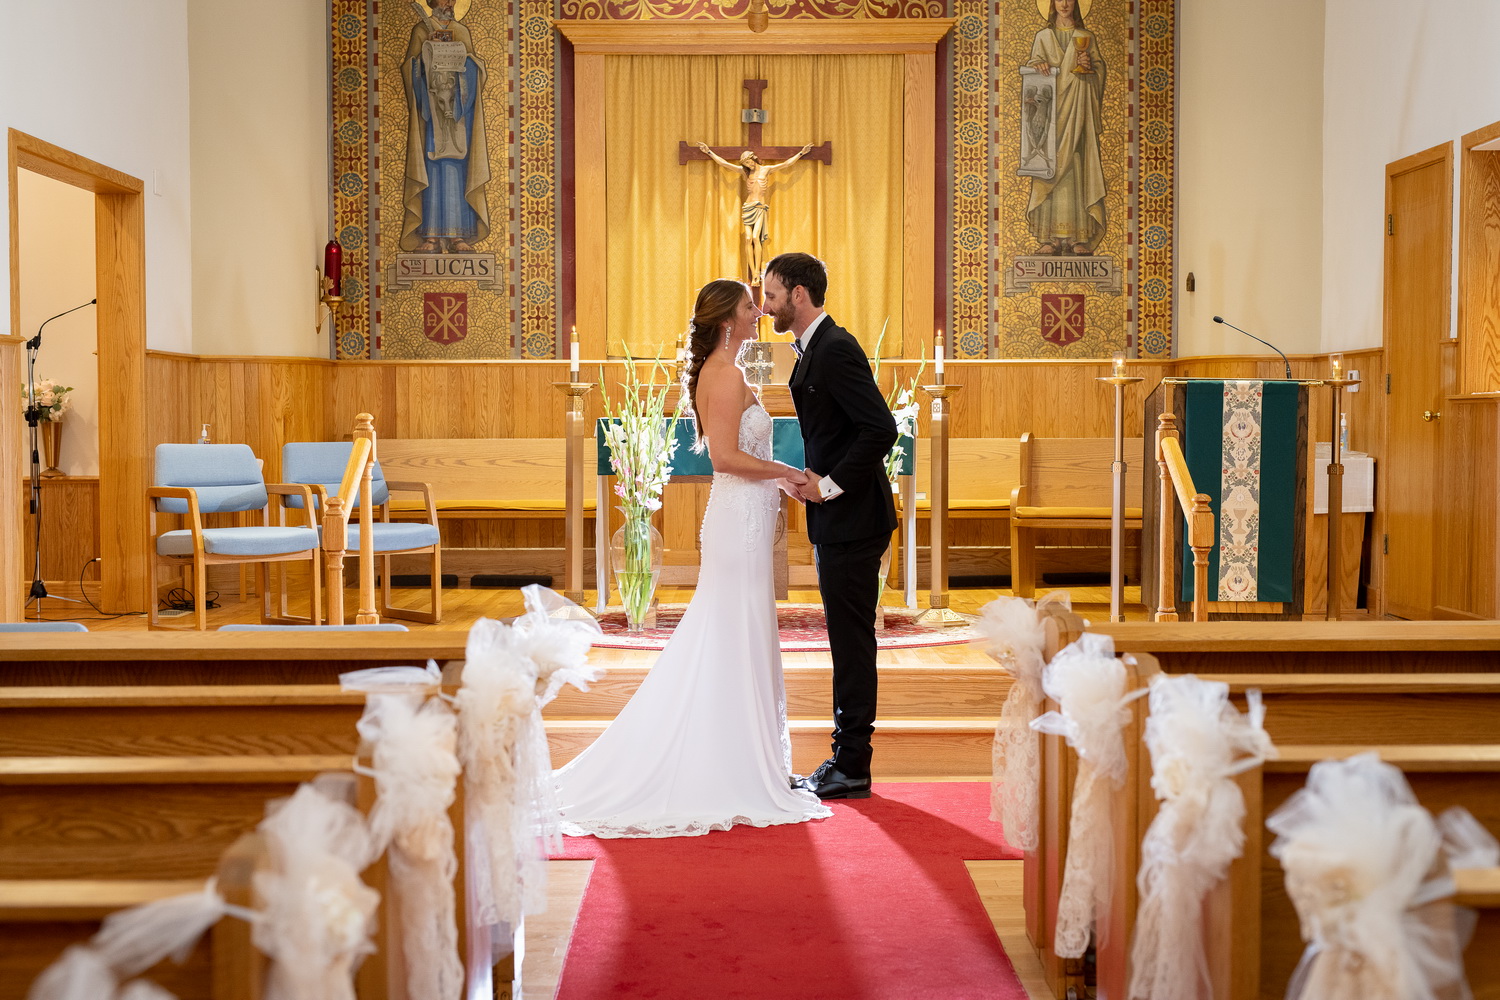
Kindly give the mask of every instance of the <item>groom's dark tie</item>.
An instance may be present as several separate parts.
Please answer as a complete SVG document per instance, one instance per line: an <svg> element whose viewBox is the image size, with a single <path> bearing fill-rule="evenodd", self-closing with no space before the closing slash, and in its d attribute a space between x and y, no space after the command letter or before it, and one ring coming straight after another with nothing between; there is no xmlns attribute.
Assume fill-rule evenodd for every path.
<svg viewBox="0 0 1500 1000"><path fill-rule="evenodd" d="M804 349L801 342L800 337L793 340L792 343L793 348L798 358L802 357L804 353Z"/></svg>

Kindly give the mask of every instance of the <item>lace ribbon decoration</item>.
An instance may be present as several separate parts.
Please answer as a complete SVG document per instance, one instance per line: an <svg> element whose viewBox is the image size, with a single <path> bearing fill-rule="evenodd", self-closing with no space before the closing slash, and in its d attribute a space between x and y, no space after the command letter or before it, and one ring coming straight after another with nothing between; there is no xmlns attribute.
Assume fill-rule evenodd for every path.
<svg viewBox="0 0 1500 1000"><path fill-rule="evenodd" d="M121 987L118 980L138 975L169 956L180 964L185 961L202 934L226 915L253 920L254 912L227 904L217 890L215 880L209 879L203 890L137 906L105 916L100 930L85 944L69 946L58 959L35 979L27 995L29 1000L161 1000L172 995L149 981L134 980Z"/></svg>
<svg viewBox="0 0 1500 1000"><path fill-rule="evenodd" d="M327 797L313 784L302 784L290 798L274 806L260 826L272 863L270 870L255 872L252 882L262 915L253 927L253 943L272 960L265 995L266 1000L355 1000L353 974L360 960L375 949L370 939L380 895L360 881L359 872L372 856L370 836L363 817L352 806Z"/></svg>
<svg viewBox="0 0 1500 1000"><path fill-rule="evenodd" d="M1087 632L1057 655L1043 671L1043 691L1060 705L1060 711L1045 713L1030 724L1038 732L1062 735L1080 758L1070 819L1069 836L1053 949L1061 957L1082 957L1087 949L1097 913L1107 910L1111 897L1111 863L1112 789L1123 785L1127 764L1121 730L1130 718L1128 703L1145 694L1145 688L1126 694L1126 667L1114 655L1112 638Z"/></svg>
<svg viewBox="0 0 1500 1000"><path fill-rule="evenodd" d="M600 672L586 663L589 650L601 631L596 622L576 605L547 588L532 584L523 590L527 611L511 625L481 618L469 632L462 686L456 700L459 718L459 751L464 773L468 832L479 923L518 926L523 915L545 910L545 852L561 849L560 817L551 776L551 763L541 710L567 682L585 690Z"/></svg>
<svg viewBox="0 0 1500 1000"><path fill-rule="evenodd" d="M1342 760L1318 762L1311 768L1307 784L1269 818L1266 825L1279 836L1270 849L1284 869L1287 891L1296 908L1307 947L1287 989L1287 1000L1435 1000L1439 997L1469 996L1462 964L1462 943L1453 929L1451 897L1455 887L1442 853L1443 837L1431 815L1418 804L1401 771L1370 752Z"/></svg>
<svg viewBox="0 0 1500 1000"><path fill-rule="evenodd" d="M453 711L440 698L425 700L421 689L404 694L388 693L370 695L357 731L373 747L373 768L355 768L373 777L379 796L369 816L372 858L386 850L391 878L392 919L399 930L408 996L443 1000L457 1000L463 993L464 970L459 955L454 881L458 868L449 809L454 801L460 768L456 753L457 725Z"/></svg>
<svg viewBox="0 0 1500 1000"><path fill-rule="evenodd" d="M997 724L992 752L991 820L1000 822L1005 839L1013 846L1028 852L1036 850L1039 807L1040 753L1038 735L1029 725L1040 713L1043 699L1042 676L1046 638L1044 609L1053 605L1067 611L1071 605L1065 592L1055 592L1036 603L1024 598L999 598L983 606L976 628L986 637L985 650L1013 679Z"/></svg>
<svg viewBox="0 0 1500 1000"><path fill-rule="evenodd" d="M1152 786L1161 805L1143 840L1138 882L1140 899L1131 956L1130 1000L1193 1000L1213 994L1199 916L1204 896L1224 878L1230 864L1244 852L1244 796L1232 777L1276 755L1264 725L1264 709L1258 690L1248 692L1248 712L1242 716L1229 701L1229 685L1188 676L1156 675L1149 688L1150 710L1145 736L1153 766Z"/></svg>

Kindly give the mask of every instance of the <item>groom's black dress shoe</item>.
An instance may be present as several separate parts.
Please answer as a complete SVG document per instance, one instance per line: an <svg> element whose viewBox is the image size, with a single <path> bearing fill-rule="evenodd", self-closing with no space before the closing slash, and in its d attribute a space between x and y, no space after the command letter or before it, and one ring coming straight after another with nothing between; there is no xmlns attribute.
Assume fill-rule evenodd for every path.
<svg viewBox="0 0 1500 1000"><path fill-rule="evenodd" d="M816 794L819 799L864 799L871 797L871 780L868 776L860 777L850 776L839 770L833 760L824 762L812 775L803 780L801 787Z"/></svg>

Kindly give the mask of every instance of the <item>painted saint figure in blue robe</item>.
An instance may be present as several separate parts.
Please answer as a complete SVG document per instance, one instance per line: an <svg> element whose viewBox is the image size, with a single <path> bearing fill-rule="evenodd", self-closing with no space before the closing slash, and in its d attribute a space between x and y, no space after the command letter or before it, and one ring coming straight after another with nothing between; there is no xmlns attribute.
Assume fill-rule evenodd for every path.
<svg viewBox="0 0 1500 1000"><path fill-rule="evenodd" d="M400 248L413 253L468 253L489 234L489 214L484 192L490 178L482 98L486 77L484 62L477 57L470 32L454 15L455 0L433 0L430 13L414 24L402 67L409 115Z"/></svg>

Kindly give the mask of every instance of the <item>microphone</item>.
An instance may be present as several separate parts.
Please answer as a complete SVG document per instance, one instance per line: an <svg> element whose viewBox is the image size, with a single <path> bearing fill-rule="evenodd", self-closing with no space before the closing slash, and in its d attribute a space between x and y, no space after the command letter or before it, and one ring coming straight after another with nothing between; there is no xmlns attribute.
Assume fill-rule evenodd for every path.
<svg viewBox="0 0 1500 1000"><path fill-rule="evenodd" d="M48 323L56 319L97 303L97 297L83 304L51 317L43 322L39 328L36 336L27 341L26 348L34 351L39 349L41 343L42 331Z"/></svg>
<svg viewBox="0 0 1500 1000"><path fill-rule="evenodd" d="M1285 380L1292 380L1292 374L1289 362L1283 352L1268 342L1251 334L1244 330L1225 321L1221 316L1216 315L1212 317L1214 323L1225 325L1268 347L1282 358L1285 368Z"/></svg>

